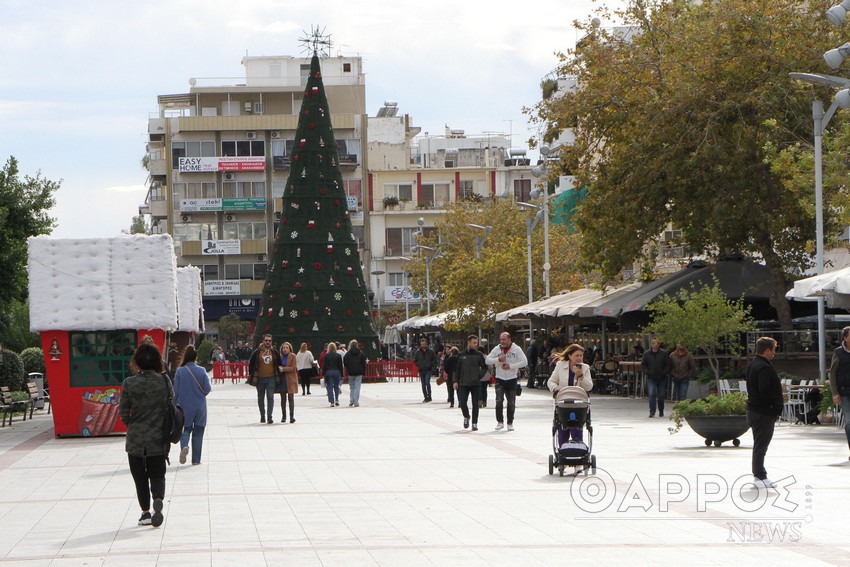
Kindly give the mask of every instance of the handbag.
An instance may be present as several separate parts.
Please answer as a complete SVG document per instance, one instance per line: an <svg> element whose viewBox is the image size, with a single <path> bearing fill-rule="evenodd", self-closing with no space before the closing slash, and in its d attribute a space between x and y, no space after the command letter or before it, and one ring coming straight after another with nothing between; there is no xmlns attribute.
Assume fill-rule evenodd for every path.
<svg viewBox="0 0 850 567"><path fill-rule="evenodd" d="M182 436L185 422L185 415L180 405L175 403L172 396L172 391L167 376L163 373L163 379L165 383L167 394L164 430L167 443L175 444L179 442Z"/></svg>
<svg viewBox="0 0 850 567"><path fill-rule="evenodd" d="M447 382L447 374L444 370L437 379L435 383L439 386L442 385Z"/></svg>
<svg viewBox="0 0 850 567"><path fill-rule="evenodd" d="M314 361L311 368L311 372L310 377L315 377L320 376L319 368L318 367L318 363Z"/></svg>

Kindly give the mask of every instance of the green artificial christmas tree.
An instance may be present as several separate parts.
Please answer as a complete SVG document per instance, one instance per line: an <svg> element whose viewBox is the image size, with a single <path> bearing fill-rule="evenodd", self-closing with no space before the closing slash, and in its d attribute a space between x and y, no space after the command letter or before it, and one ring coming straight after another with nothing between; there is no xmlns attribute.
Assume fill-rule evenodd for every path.
<svg viewBox="0 0 850 567"><path fill-rule="evenodd" d="M378 360L378 339L372 325L370 308L356 241L352 230L329 110L322 79L318 54L314 52L299 118L291 159L291 168L283 196L283 209L268 268L255 335L255 345L263 334L270 333L277 345L288 340L296 351L305 341L316 356L327 342L347 343L357 338L369 360Z"/></svg>

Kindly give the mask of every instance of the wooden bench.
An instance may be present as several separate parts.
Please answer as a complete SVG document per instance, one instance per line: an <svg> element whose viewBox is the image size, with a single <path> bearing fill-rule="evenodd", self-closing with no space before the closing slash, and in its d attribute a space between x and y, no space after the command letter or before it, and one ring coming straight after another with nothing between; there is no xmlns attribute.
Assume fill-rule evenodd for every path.
<svg viewBox="0 0 850 567"><path fill-rule="evenodd" d="M32 420L34 410L37 403L40 399L39 390L37 384L34 382L27 382L27 387L30 398L28 402L29 404L29 416ZM26 410L24 413L24 420L26 420Z"/></svg>
<svg viewBox="0 0 850 567"><path fill-rule="evenodd" d="M2 397L3 425L1 426L5 427L6 417L8 414L8 422L11 427L14 411L24 411L24 421L26 418L26 409L27 401L13 401L11 392L7 386L2 386L0 389L0 396Z"/></svg>

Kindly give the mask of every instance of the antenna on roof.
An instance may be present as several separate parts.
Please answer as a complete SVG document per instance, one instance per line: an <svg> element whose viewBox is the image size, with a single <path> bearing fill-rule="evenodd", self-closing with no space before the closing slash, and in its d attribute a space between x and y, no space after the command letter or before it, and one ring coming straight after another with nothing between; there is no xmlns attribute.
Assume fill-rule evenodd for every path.
<svg viewBox="0 0 850 567"><path fill-rule="evenodd" d="M321 57L329 57L331 52L332 42L330 34L325 34L326 28L317 26L311 26L311 32L303 31L304 36L298 40L302 45L302 51L309 56L315 54Z"/></svg>

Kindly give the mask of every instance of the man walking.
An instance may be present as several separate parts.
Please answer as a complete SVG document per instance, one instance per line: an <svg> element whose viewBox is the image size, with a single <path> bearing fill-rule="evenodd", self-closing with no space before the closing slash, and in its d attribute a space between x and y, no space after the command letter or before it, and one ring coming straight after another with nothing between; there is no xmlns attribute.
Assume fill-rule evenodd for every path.
<svg viewBox="0 0 850 567"><path fill-rule="evenodd" d="M680 401L687 399L687 394L689 386L689 381L696 376L697 368L695 360L691 354L684 345L678 344L674 352L669 355L671 363L671 375L673 379L673 400Z"/></svg>
<svg viewBox="0 0 850 567"><path fill-rule="evenodd" d="M357 340L354 339L350 341L348 350L343 357L343 365L348 376L350 392L350 400L349 407L359 407L359 398L362 380L365 373L368 361L364 352L359 349Z"/></svg>
<svg viewBox="0 0 850 567"><path fill-rule="evenodd" d="M536 341L531 340L529 346L526 351L526 355L528 367L527 370L528 378L526 387L530 389L534 389L536 384L535 375L536 367L538 356L538 349Z"/></svg>
<svg viewBox="0 0 850 567"><path fill-rule="evenodd" d="M273 348L271 334L264 334L262 343L252 354L249 361L249 377L257 389L258 403L260 414L260 423L273 424L274 393L279 377L279 368L282 363L277 349Z"/></svg>
<svg viewBox="0 0 850 567"><path fill-rule="evenodd" d="M849 448L850 446L850 326L842 328L842 343L833 353L829 376L830 385L833 396L833 401L836 405L841 407L842 415L844 415L844 428Z"/></svg>
<svg viewBox="0 0 850 567"><path fill-rule="evenodd" d="M776 486L768 479L764 464L765 456L774 432L775 422L782 412L783 406L783 395L780 381L776 372L771 363L775 355L777 343L772 337L761 337L756 342L756 356L748 366L746 378L748 395L747 408L747 419L753 431L752 472L757 484L768 488Z"/></svg>
<svg viewBox="0 0 850 567"><path fill-rule="evenodd" d="M478 422L479 408L478 399L480 391L480 381L486 372L487 368L484 355L478 349L478 337L470 334L467 338L467 347L465 351L457 355L456 363L452 365L453 377L453 386L458 395L458 404L461 409L464 419L463 424L464 430L470 426L470 414L468 403L470 392L472 396L472 431L478 431Z"/></svg>
<svg viewBox="0 0 850 567"><path fill-rule="evenodd" d="M428 347L428 340L424 337L420 339L420 348L415 351L413 358L414 363L417 367L421 383L423 398L423 403L431 402L431 386L430 382L432 374L436 371L438 364L438 359L436 353Z"/></svg>
<svg viewBox="0 0 850 567"><path fill-rule="evenodd" d="M646 380L649 399L649 417L654 418L656 410L656 402L660 418L664 416L664 403L666 396L667 377L671 369L671 362L668 353L660 347L660 341L654 336L651 342L651 349L645 352L641 361L641 368Z"/></svg>
<svg viewBox="0 0 850 567"><path fill-rule="evenodd" d="M515 412L515 404L518 381L518 374L520 369L527 366L527 360L522 348L512 342L510 333L502 332L499 339L500 344L492 350L486 358L486 364L495 365L496 416L497 422L496 430L502 430L504 426L503 405L507 396L507 431L514 431L513 425Z"/></svg>

